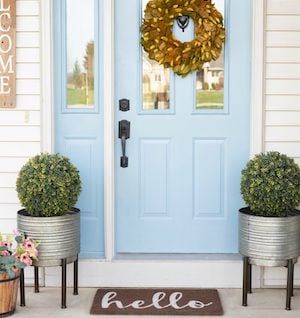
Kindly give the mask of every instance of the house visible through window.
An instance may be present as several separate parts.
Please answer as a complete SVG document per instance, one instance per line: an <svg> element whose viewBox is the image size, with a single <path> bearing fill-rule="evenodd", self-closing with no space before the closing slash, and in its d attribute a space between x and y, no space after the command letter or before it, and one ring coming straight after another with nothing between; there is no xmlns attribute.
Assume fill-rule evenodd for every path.
<svg viewBox="0 0 300 318"><path fill-rule="evenodd" d="M224 47L221 56L215 61L213 60L203 65L202 69L196 72L196 110L207 109L224 109ZM218 11L222 13L223 17L226 18L225 15L224 4L225 0L215 0L214 2L216 7Z"/></svg>
<svg viewBox="0 0 300 318"><path fill-rule="evenodd" d="M161 65L155 61L149 58L147 53L142 49L142 72L143 76L142 99L142 110L146 111L153 110L163 110L170 109L170 70L165 68ZM142 0L142 12L144 12L148 0Z"/></svg>
<svg viewBox="0 0 300 318"><path fill-rule="evenodd" d="M148 58L148 54L143 51L143 110L168 109L170 108L170 70L166 69L155 61Z"/></svg>
<svg viewBox="0 0 300 318"><path fill-rule="evenodd" d="M163 110L170 109L170 70L165 68L155 61L150 59L143 49L142 54L142 77L143 81L142 94L142 110ZM202 69L196 72L196 110L207 109L224 109L224 48L219 58L215 61L213 60L203 65ZM217 9L224 16L226 0L215 0L214 2ZM148 0L142 0L142 9L144 10Z"/></svg>

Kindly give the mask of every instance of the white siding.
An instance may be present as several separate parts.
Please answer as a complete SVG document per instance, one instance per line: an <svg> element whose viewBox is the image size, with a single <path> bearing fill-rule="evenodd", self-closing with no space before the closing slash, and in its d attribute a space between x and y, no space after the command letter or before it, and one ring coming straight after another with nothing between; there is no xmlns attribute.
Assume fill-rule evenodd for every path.
<svg viewBox="0 0 300 318"><path fill-rule="evenodd" d="M265 48L265 121L264 150L277 150L285 153L295 158L297 162L300 162L300 0L267 0Z"/></svg>
<svg viewBox="0 0 300 318"><path fill-rule="evenodd" d="M40 0L16 0L16 28L17 32L16 39L16 91L17 93L15 109L0 109L0 214L0 231L6 233L11 232L16 226L16 212L20 207L15 189L15 184L18 172L24 163L32 156L39 152L41 148L40 109L41 105L40 70L40 18L39 14L40 8Z"/></svg>
<svg viewBox="0 0 300 318"><path fill-rule="evenodd" d="M300 15L300 8L299 1L297 0L268 0L267 3L267 13L271 15L287 15L287 16L296 14Z"/></svg>

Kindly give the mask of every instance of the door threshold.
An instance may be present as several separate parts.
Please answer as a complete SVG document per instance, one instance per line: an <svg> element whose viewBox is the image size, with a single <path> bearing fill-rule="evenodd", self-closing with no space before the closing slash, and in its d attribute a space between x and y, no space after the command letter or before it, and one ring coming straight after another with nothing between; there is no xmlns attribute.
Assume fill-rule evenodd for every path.
<svg viewBox="0 0 300 318"><path fill-rule="evenodd" d="M241 260L242 256L237 253L202 253L198 254L194 253L180 254L182 253L147 253L119 253L115 256L114 260L140 260L161 261L159 260L166 261L179 261L210 260L208 261L215 260L230 260L228 261L237 260Z"/></svg>

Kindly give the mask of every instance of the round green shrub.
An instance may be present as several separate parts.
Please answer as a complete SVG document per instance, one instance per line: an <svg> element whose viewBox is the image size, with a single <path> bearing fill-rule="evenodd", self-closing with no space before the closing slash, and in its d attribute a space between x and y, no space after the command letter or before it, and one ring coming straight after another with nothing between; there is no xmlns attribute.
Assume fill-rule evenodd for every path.
<svg viewBox="0 0 300 318"><path fill-rule="evenodd" d="M42 153L28 160L28 161L21 169L18 176L16 186L19 200L26 210L31 216L43 216L47 217L52 216L57 216L66 214L77 201L81 190L81 184L79 172L73 164L66 157L56 154Z"/></svg>
<svg viewBox="0 0 300 318"><path fill-rule="evenodd" d="M300 203L300 169L293 159L285 155L278 152L273 151L265 154L256 155L253 159L248 162L246 168L242 170L241 185L241 195L253 214L261 216L286 216L291 211L295 209Z"/></svg>

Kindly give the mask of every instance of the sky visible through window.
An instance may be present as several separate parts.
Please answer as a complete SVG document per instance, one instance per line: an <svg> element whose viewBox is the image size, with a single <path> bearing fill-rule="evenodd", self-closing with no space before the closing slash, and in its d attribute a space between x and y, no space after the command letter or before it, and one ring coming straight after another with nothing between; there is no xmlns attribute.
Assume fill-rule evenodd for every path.
<svg viewBox="0 0 300 318"><path fill-rule="evenodd" d="M74 63L78 60L82 65L85 52L86 46L88 42L94 40L94 0L67 0L67 43L68 50L67 55L67 69L68 73L73 71Z"/></svg>

